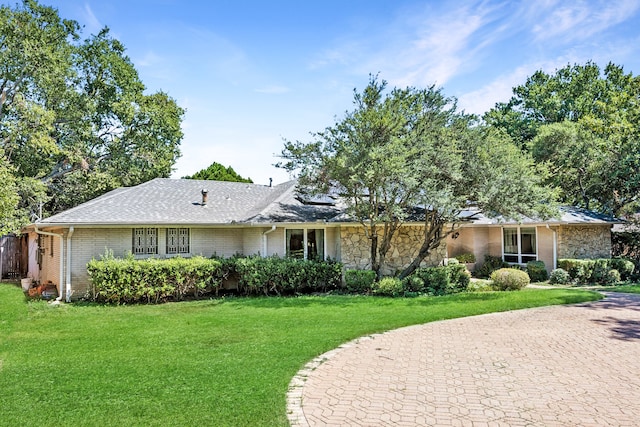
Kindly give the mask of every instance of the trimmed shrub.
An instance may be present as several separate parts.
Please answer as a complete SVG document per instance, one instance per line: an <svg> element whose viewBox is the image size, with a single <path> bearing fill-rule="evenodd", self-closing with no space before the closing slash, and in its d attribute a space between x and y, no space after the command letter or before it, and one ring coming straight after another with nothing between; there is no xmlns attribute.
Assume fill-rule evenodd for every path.
<svg viewBox="0 0 640 427"><path fill-rule="evenodd" d="M477 277L484 278L489 278L494 271L502 268L506 268L510 265L504 262L501 257L486 255L484 261L484 262L480 268L476 268L475 273Z"/></svg>
<svg viewBox="0 0 640 427"><path fill-rule="evenodd" d="M402 295L404 291L403 283L400 279L393 277L384 277L379 281L373 284L373 293L377 295L396 297Z"/></svg>
<svg viewBox="0 0 640 427"><path fill-rule="evenodd" d="M635 264L630 260L622 258L611 258L611 268L618 270L622 280L629 280L635 269Z"/></svg>
<svg viewBox="0 0 640 427"><path fill-rule="evenodd" d="M549 283L554 284L567 284L571 282L571 278L568 272L562 268L558 268L553 270L552 271L550 275L549 282Z"/></svg>
<svg viewBox="0 0 640 427"><path fill-rule="evenodd" d="M562 259L558 260L558 266L566 270L574 282L579 285L596 284L610 284L616 276L615 272L611 278L608 272L616 269L621 278L620 280L629 280L635 269L635 265L631 261L620 258L607 259L609 258L602 258L600 259Z"/></svg>
<svg viewBox="0 0 640 427"><path fill-rule="evenodd" d="M124 259L115 258L108 256L100 260L93 260L88 263L87 267L92 286L90 298L95 301L119 304L130 303L156 303L170 300L179 301L189 297L196 297L213 292L217 293L220 288L223 276L220 261L197 257L186 259L178 257L169 259L153 259L136 260L131 257Z"/></svg>
<svg viewBox="0 0 640 427"><path fill-rule="evenodd" d="M469 284L471 275L464 265L456 262L444 266L419 268L409 277L404 282L406 289L415 292L423 292L432 295L443 295L461 292L466 290ZM422 284L422 288L419 288L418 284Z"/></svg>
<svg viewBox="0 0 640 427"><path fill-rule="evenodd" d="M532 282L542 282L548 280L548 274L545 265L543 261L537 260L539 261L531 261L527 262L526 270Z"/></svg>
<svg viewBox="0 0 640 427"><path fill-rule="evenodd" d="M456 255L454 258L458 260L458 262L463 263L475 263L476 259L475 254L471 253L461 253L463 254Z"/></svg>
<svg viewBox="0 0 640 427"><path fill-rule="evenodd" d="M356 293L365 292L369 292L372 290L372 286L376 279L376 275L375 271L371 270L345 270L345 283L346 289L350 292L358 292Z"/></svg>
<svg viewBox="0 0 640 427"><path fill-rule="evenodd" d="M331 260L320 262L316 261L274 257L264 258L256 256L235 258L235 270L239 277L238 290L243 295L289 295L301 293L324 292L337 289L341 285L342 277L342 264Z"/></svg>
<svg viewBox="0 0 640 427"><path fill-rule="evenodd" d="M621 276L618 270L616 269L612 269L608 271L604 281L604 283L610 285L614 285L620 282L621 280Z"/></svg>
<svg viewBox="0 0 640 427"><path fill-rule="evenodd" d="M504 291L519 290L530 284L530 279L527 273L518 269L506 268L502 268L495 271L491 274L491 279L493 283L493 287L495 290Z"/></svg>

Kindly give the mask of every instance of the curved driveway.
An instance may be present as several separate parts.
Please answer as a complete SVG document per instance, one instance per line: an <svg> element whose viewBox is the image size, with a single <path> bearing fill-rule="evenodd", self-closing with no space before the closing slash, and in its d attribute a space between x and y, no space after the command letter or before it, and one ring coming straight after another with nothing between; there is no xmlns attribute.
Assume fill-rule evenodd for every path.
<svg viewBox="0 0 640 427"><path fill-rule="evenodd" d="M540 426L640 426L640 295L608 294L606 299L597 302L568 306L557 306L514 311L443 321L408 327L356 340L326 354L313 361L292 380L288 397L289 420L293 426Z"/></svg>

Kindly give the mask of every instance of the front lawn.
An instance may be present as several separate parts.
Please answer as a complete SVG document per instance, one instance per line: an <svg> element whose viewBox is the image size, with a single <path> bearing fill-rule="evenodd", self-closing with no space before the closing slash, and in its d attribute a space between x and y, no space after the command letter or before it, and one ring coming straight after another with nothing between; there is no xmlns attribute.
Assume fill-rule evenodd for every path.
<svg viewBox="0 0 640 427"><path fill-rule="evenodd" d="M629 285L625 285L615 286L604 287L598 288L598 290L603 291L615 292L628 293L633 293L640 294L640 284L633 284Z"/></svg>
<svg viewBox="0 0 640 427"><path fill-rule="evenodd" d="M356 337L413 324L498 311L555 304L576 303L600 298L599 294L582 290L552 289L532 289L508 293L470 293L441 297L402 299L355 296L235 299L198 301L149 306L50 305L44 302L25 303L20 287L0 283L0 426L211 426L287 426L285 400L288 383L298 370L312 358Z"/></svg>

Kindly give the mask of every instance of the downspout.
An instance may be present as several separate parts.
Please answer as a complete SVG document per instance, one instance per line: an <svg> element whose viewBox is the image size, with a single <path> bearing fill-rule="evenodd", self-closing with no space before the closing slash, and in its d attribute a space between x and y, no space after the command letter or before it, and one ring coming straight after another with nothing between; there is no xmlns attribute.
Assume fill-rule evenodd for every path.
<svg viewBox="0 0 640 427"><path fill-rule="evenodd" d="M263 243L263 257L267 257L267 248L268 250L267 243L267 235L272 232L276 230L276 225L272 225L271 229L268 230L262 233Z"/></svg>
<svg viewBox="0 0 640 427"><path fill-rule="evenodd" d="M58 234L49 232L41 231L35 225L34 230L37 234L51 236L60 238L60 246L59 251L60 255L59 278L60 295L56 299L56 301L61 301L63 297L64 291L63 293L64 281L64 243L63 234Z"/></svg>
<svg viewBox="0 0 640 427"><path fill-rule="evenodd" d="M66 295L65 301L70 303L72 290L71 287L71 239L74 232L74 227L70 225L67 235L67 246L66 269Z"/></svg>
<svg viewBox="0 0 640 427"><path fill-rule="evenodd" d="M557 231L553 229L550 228L548 224L546 224L546 228L552 231L553 235L553 248L552 246L553 252L553 269L557 269Z"/></svg>

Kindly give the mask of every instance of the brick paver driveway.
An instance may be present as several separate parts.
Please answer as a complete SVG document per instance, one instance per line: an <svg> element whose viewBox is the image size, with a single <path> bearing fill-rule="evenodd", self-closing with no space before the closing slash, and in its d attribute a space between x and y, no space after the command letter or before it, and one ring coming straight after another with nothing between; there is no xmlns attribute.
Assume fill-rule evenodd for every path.
<svg viewBox="0 0 640 427"><path fill-rule="evenodd" d="M311 363L292 381L288 398L289 418L293 426L377 426L382 425L405 426L427 425L450 426L640 426L640 295L608 294L605 300L579 305L538 308L443 321L409 327L357 340L331 352Z"/></svg>

